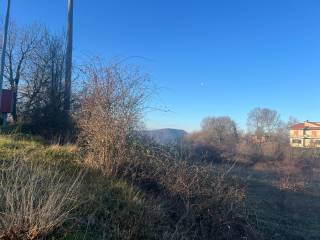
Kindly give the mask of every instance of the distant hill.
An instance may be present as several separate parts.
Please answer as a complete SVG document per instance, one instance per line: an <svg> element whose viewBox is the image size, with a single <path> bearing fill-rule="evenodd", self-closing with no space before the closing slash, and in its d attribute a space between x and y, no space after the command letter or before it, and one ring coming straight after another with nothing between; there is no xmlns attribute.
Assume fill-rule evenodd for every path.
<svg viewBox="0 0 320 240"><path fill-rule="evenodd" d="M178 129L174 129L166 128L167 129L148 130L141 131L143 132L141 133L151 138L157 142L157 143L165 145L168 144L175 142L178 140L182 139L187 133L186 131Z"/></svg>

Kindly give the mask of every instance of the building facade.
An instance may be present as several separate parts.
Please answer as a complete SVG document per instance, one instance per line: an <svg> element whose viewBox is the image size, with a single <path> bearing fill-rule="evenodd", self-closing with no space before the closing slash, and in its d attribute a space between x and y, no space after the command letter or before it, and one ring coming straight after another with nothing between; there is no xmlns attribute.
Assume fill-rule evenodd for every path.
<svg viewBox="0 0 320 240"><path fill-rule="evenodd" d="M320 122L311 122L307 121L303 123L298 123L292 126L291 126L289 135L290 139L290 145L293 147L306 147L304 148L311 147L320 147Z"/></svg>

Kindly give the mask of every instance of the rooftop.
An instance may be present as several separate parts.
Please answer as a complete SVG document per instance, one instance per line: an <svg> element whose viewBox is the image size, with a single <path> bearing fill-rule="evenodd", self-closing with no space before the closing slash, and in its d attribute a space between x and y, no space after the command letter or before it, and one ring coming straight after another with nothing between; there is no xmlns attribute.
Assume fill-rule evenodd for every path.
<svg viewBox="0 0 320 240"><path fill-rule="evenodd" d="M303 123L298 123L290 127L292 128L289 129L294 130L300 130L305 129L316 130L320 130L320 122L312 122L306 121Z"/></svg>

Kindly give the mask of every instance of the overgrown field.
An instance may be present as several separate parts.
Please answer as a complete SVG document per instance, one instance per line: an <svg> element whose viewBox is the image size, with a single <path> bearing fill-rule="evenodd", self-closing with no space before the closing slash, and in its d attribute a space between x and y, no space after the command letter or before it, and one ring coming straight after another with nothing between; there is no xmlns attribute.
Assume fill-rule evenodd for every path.
<svg viewBox="0 0 320 240"><path fill-rule="evenodd" d="M91 168L82 161L82 156L74 145L61 146L45 143L40 139L25 135L2 135L0 139L1 176L0 239L320 239L320 194L284 189L258 174L249 172L233 174L238 177L228 177L212 173L219 169L206 166L184 166L185 162L170 166L171 172L164 166L160 167L164 160L159 161L156 168L155 158L144 164L136 164L120 176L105 176L99 171Z"/></svg>
<svg viewBox="0 0 320 240"><path fill-rule="evenodd" d="M155 226L159 227L158 231L162 231L163 226L166 219L161 216L160 205L155 201L151 201L142 193L136 188L123 181L104 177L99 173L93 170L85 169L81 162L77 150L74 146L66 146L50 145L44 144L41 140L30 137L16 135L18 136L1 136L0 141L0 154L2 161L26 162L30 167L30 169L38 169L33 172L33 176L46 174L42 180L44 181L57 171L62 179L72 178L80 174L81 180L80 189L74 194L79 196L67 196L77 198L69 214L57 224L50 229L39 229L37 222L32 226L27 226L20 234L21 236L11 234L11 239L35 239L41 238L52 239L137 239L151 238L157 234ZM19 223L23 225L28 222L30 216L18 223L14 223L10 226L11 221L3 222L6 212L1 213L1 239L10 239L5 237L5 234L13 232ZM53 204L47 208L47 214L52 215L56 214L57 210ZM23 199L27 203L35 196L25 199L22 195L19 200ZM32 237L32 233L37 230L41 230L39 235ZM24 214L26 207L21 212L15 215ZM31 231L25 234L23 231ZM24 179L27 181L33 178ZM13 167L19 167L18 164Z"/></svg>
<svg viewBox="0 0 320 240"><path fill-rule="evenodd" d="M63 146L48 144L39 139L24 135L2 135L0 139L1 177L1 192L0 239L181 239L211 239L215 237L219 239L233 239L237 236L243 236L252 239L256 239L256 232L249 223L245 201L244 188L235 181L229 180L218 174L212 174L212 169L181 164L167 166L159 160L158 165L149 159L148 164L136 165L132 166L120 176L104 176L100 171L92 169L83 162L80 154L75 146L69 145Z"/></svg>

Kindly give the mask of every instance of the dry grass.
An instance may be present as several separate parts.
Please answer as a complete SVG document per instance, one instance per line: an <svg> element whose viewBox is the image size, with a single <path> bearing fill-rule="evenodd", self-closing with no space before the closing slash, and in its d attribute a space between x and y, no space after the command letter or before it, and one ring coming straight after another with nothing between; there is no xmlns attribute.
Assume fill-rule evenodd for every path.
<svg viewBox="0 0 320 240"><path fill-rule="evenodd" d="M279 181L276 181L276 182L275 186L279 188L281 190L287 190L295 192L302 192L307 188L306 185L306 181L303 179L297 179L296 177L289 174L280 177Z"/></svg>
<svg viewBox="0 0 320 240"><path fill-rule="evenodd" d="M65 222L70 216L71 211L78 205L79 191L80 186L81 174L67 177L62 175L58 169L46 166L42 166L38 164L28 163L22 160L11 160L7 161L2 161L0 167L0 239L13 239L11 240L26 239L31 240L46 237Z"/></svg>
<svg viewBox="0 0 320 240"><path fill-rule="evenodd" d="M192 163L179 158L175 153L169 153L167 149L153 148L149 146L144 157L136 153L135 161L131 161L121 168L122 175L137 186L144 192L157 198L164 204L166 213L169 217L171 222L170 227L170 231L166 233L172 239L232 239L236 237L241 237L249 239L259 239L254 228L249 225L247 207L245 203L245 186L240 182L228 176L228 168L213 167L213 165Z"/></svg>
<svg viewBox="0 0 320 240"><path fill-rule="evenodd" d="M0 140L0 159L8 159L2 162L7 167L2 169L7 171L16 169L20 170L5 181L14 182L14 176L16 180L17 189L21 189L23 193L27 193L35 199L41 200L41 207L38 203L39 212L35 207L32 211L37 211L37 219L26 219L32 220L36 227L24 225L24 228L10 227L8 223L6 228L1 228L2 232L8 234L2 236L14 239L28 239L30 234L31 238L60 239L159 239L167 230L168 222L160 203L146 195L126 181L101 174L101 171L89 168L81 159L77 147L71 145L61 146L44 144L41 140L19 135L1 135ZM56 195L57 199L65 196L66 204L64 208L66 215L60 214L61 218L56 220L57 225L51 224L54 228L49 229L39 228L41 222L46 222L49 215L41 214L47 211L63 210L56 207L50 209L50 204ZM67 191L73 182L72 176L77 176L78 171L85 170L81 183L77 184L69 196ZM37 238L29 233L29 229L38 234ZM4 198L0 205L4 209L5 205ZM45 232L52 232L52 236L48 237ZM28 179L29 184L25 186L24 180ZM27 194L14 196L22 198ZM53 212L49 212L50 216L54 217ZM9 168L13 164L17 165ZM7 236L9 233L14 235ZM18 217L24 215L18 214Z"/></svg>
<svg viewBox="0 0 320 240"><path fill-rule="evenodd" d="M263 143L259 146L243 141L239 148L241 172L235 174L246 180L247 184L247 200L255 209L256 221L255 225L265 239L319 239L320 235L319 229L319 209L320 204L319 187L320 177L319 173L320 165L320 155L318 149L308 149L292 148L286 144L280 144L276 142Z"/></svg>

